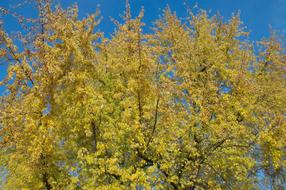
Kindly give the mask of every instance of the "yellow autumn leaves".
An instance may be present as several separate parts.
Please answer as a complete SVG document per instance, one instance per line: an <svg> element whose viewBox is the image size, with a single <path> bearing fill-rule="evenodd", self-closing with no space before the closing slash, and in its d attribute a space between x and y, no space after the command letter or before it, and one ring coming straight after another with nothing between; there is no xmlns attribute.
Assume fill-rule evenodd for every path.
<svg viewBox="0 0 286 190"><path fill-rule="evenodd" d="M5 32L1 30L1 58L9 64L8 74L2 83L7 89L6 94L1 97L0 114L0 170L6 171L1 178L0 188L11 189L195 189L257 189L261 173L274 189L282 188L285 177L285 105L285 55L282 47L275 37L263 41L260 52L256 53L251 43L247 41L247 33L243 30L238 16L234 16L229 22L224 22L217 16L210 17L203 10L197 14L190 13L190 18L184 23L168 8L164 11L164 15L155 22L153 33L145 33L142 28L143 10L138 17L132 18L128 3L122 23L115 21L117 28L112 37L106 38L100 32L94 32L99 26L98 12L81 20L77 16L77 7L71 7L66 10L59 8L53 9L50 3L38 1L46 5L41 8L42 15L45 19L40 19L41 32L30 32L25 38L34 37L23 52L19 51Z"/></svg>

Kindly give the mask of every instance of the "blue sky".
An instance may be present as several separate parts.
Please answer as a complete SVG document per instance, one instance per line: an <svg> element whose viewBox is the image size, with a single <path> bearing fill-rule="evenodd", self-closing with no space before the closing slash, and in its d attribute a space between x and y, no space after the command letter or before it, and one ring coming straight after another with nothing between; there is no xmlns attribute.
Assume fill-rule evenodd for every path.
<svg viewBox="0 0 286 190"><path fill-rule="evenodd" d="M249 30L252 31L251 35L251 39L256 40L261 39L261 37L267 37L269 33L269 28L270 24L274 29L286 29L286 0L196 0L198 1L190 0L130 0L132 10L135 15L140 11L141 7L144 7L145 11L145 16L144 20L148 25L161 14L163 9L168 5L170 5L171 9L176 12L179 16L184 17L186 14L184 3L185 2L191 6L198 4L199 7L210 11L210 15L219 11L222 16L226 19L230 18L233 13L240 11L242 20ZM58 0L64 7L73 2L78 2L80 8L80 12L82 16L95 10L97 5L99 5L104 18L101 29L105 32L113 31L114 26L110 21L109 16L116 18L124 11L125 0L80 0L76 1Z"/></svg>
<svg viewBox="0 0 286 190"><path fill-rule="evenodd" d="M141 7L145 7L145 16L144 20L148 25L161 14L163 9L168 5L180 16L184 17L186 14L184 2L187 2L190 6L194 6L197 3L199 7L210 11L210 15L219 11L224 18L228 19L234 12L241 11L241 19L251 32L251 39L256 40L269 35L269 28L270 24L274 29L286 29L286 0L130 0L132 10L135 16L140 11ZM119 18L119 15L123 13L125 5L125 0L53 0L65 7L66 7L74 3L78 3L81 17L94 12L99 5L104 19L100 27L105 33L109 33L113 31L114 27L109 18L109 16L115 18ZM21 14L29 16L35 16L37 13L36 9L28 6L24 6L21 8L17 9ZM4 17L5 26L9 32L16 31L18 28L10 17ZM11 6L23 1L24 0L5 0L0 2L0 7L8 8Z"/></svg>
<svg viewBox="0 0 286 190"><path fill-rule="evenodd" d="M230 18L233 13L240 11L241 19L247 28L247 30L251 32L250 36L250 40L258 40L269 35L269 29L271 25L273 29L279 30L286 35L286 0L129 0L132 8L133 15L137 15L143 6L145 10L145 16L143 21L147 24L144 31L149 31L148 28L152 26L152 22L162 13L162 9L164 9L168 4L174 12L175 11L179 17L186 17L186 12L184 2L186 2L192 7L197 3L199 8L205 9L209 11L211 15L217 12L219 12L226 20ZM74 3L78 3L81 17L94 12L99 5L103 19L99 27L108 37L114 30L114 24L110 21L109 16L120 20L119 15L123 13L125 6L125 0L54 0L58 3L65 7L66 7ZM14 19L8 16L0 16L4 23L5 28L8 33L13 33L21 28L16 24ZM29 17L38 15L36 9L27 5L17 9L18 12ZM22 1L23 0L5 0L0 2L0 7L8 8ZM0 66L0 80L2 79L5 73L6 66ZM0 93L3 89L0 86Z"/></svg>

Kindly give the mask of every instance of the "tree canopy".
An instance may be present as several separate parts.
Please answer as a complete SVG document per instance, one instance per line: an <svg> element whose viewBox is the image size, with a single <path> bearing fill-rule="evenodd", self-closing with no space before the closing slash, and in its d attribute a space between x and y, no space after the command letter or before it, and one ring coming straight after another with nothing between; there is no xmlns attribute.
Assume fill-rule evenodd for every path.
<svg viewBox="0 0 286 190"><path fill-rule="evenodd" d="M229 21L224 21L219 15L209 16L206 11L193 12L188 10L189 17L183 21L169 8L164 9L162 16L154 23L152 32L144 32L142 19L144 15L143 8L138 16L132 17L128 2L122 22L114 20L116 30L109 39L100 32L100 16L99 12L82 19L78 18L78 8L74 6L64 9L45 1L36 1L39 8L39 19L21 19L26 32L20 31L15 40L2 27L0 31L0 61L8 65L7 75L0 85L4 86L6 90L4 95L0 97L0 174L0 189L107 189L187 189L191 190L210 189L258 189L262 186L276 190L285 188L286 174L286 55L278 37L273 33L269 39L264 39L256 44L250 41L238 15L234 15Z"/></svg>

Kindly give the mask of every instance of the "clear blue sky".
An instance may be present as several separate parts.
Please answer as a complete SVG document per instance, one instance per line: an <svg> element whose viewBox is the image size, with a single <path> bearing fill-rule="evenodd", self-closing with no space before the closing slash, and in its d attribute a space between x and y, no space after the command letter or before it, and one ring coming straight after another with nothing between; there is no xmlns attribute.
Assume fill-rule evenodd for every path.
<svg viewBox="0 0 286 190"><path fill-rule="evenodd" d="M269 28L271 25L273 29L277 29L286 35L286 0L130 0L133 15L137 15L143 6L145 9L145 14L144 21L147 25L146 31L156 17L161 14L163 9L168 5L170 6L172 10L176 12L178 16L182 17L186 16L184 2L188 2L191 7L198 3L199 8L209 10L211 15L218 12L226 19L229 19L233 13L240 11L242 20L247 28L247 30L251 32L250 39L253 40L258 40L269 35ZM79 6L80 14L80 18L95 11L98 5L100 6L101 14L103 16L103 20L100 26L100 30L104 32L107 35L114 31L114 24L110 21L109 16L119 20L119 15L123 13L125 5L125 0L54 0L65 7L77 2ZM14 32L20 29L19 27L11 17L6 16L4 17L0 16L0 18L4 20L4 26L8 33ZM29 16L35 16L37 13L36 9L28 6L24 6L21 8L17 9L21 14ZM18 2L22 2L19 0L4 0L0 2L0 7L4 7L8 8L9 6L14 5ZM5 67L0 65L0 80L2 79L5 72Z"/></svg>

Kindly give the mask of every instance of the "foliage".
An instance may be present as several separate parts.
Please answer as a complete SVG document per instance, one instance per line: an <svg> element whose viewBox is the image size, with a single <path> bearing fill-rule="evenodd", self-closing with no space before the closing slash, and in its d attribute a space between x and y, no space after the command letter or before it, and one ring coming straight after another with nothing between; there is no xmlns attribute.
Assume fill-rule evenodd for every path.
<svg viewBox="0 0 286 190"><path fill-rule="evenodd" d="M20 35L19 39L22 43L19 48L2 28L0 32L1 60L9 65L6 78L0 84L8 89L1 99L0 112L0 167L3 174L1 188L9 189L152 189L250 189L258 189L262 182L268 187L282 190L285 186L286 153L285 148L286 131L285 120L286 107L285 68L286 59L283 49L275 35L258 43L260 48L257 54L242 27L238 14L225 23L219 16L209 17L205 11L201 11L196 14L189 12L189 18L185 24L167 7L162 17L156 21L153 32L149 33L143 32L143 9L137 17L132 18L128 2L123 23L114 20L117 29L111 38L105 38L101 32L95 32L100 20L98 12L81 20L77 16L78 9L75 5L65 10L59 7L54 7L45 1L38 1L39 9L39 21L33 23L34 29Z"/></svg>

